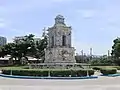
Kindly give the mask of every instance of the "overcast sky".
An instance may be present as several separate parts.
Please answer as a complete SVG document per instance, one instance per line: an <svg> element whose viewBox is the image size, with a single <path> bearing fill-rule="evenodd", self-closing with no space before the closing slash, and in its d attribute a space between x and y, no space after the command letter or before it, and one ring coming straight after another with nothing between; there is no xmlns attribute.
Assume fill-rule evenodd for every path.
<svg viewBox="0 0 120 90"><path fill-rule="evenodd" d="M72 26L73 30L72 31L72 43L75 48L76 48L76 52L80 53L81 50L84 50L85 53L89 53L89 48L93 47L93 54L99 55L102 54L106 54L108 50L110 50L113 43L112 42L116 37L120 36L120 0L0 0L0 36L6 36L9 42L16 36L20 36L25 35L30 33L34 34L38 37L40 37L42 33L42 29L45 27L49 27L53 25L54 23L54 18L59 14L63 15L65 18L66 23L68 26Z"/></svg>

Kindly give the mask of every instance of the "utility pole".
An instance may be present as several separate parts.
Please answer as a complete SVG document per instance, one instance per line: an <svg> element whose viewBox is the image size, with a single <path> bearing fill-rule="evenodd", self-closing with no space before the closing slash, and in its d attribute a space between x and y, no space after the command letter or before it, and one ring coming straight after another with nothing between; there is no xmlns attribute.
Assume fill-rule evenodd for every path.
<svg viewBox="0 0 120 90"><path fill-rule="evenodd" d="M81 50L82 60L83 63L83 50Z"/></svg>
<svg viewBox="0 0 120 90"><path fill-rule="evenodd" d="M108 49L108 56L110 56L110 51Z"/></svg>
<svg viewBox="0 0 120 90"><path fill-rule="evenodd" d="M108 49L108 54L107 58L109 61L110 52Z"/></svg>
<svg viewBox="0 0 120 90"><path fill-rule="evenodd" d="M92 60L92 48L90 48L90 60Z"/></svg>
<svg viewBox="0 0 120 90"><path fill-rule="evenodd" d="M84 61L85 64L86 62L86 54L85 52L83 56L85 57L83 57Z"/></svg>
<svg viewBox="0 0 120 90"><path fill-rule="evenodd" d="M44 26L43 30L43 34L42 37L44 37L46 33L46 28Z"/></svg>

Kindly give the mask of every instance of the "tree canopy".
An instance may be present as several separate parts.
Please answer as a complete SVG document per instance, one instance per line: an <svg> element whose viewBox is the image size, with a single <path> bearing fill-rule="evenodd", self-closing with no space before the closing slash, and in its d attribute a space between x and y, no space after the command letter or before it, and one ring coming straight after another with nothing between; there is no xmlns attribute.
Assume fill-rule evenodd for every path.
<svg viewBox="0 0 120 90"><path fill-rule="evenodd" d="M120 65L120 38L119 37L114 40L113 41L114 45L113 43L112 49L112 53L111 54L115 63L118 65Z"/></svg>
<svg viewBox="0 0 120 90"><path fill-rule="evenodd" d="M40 59L44 59L44 50L47 46L47 36L44 35L42 38L43 39L40 39L37 41L36 42L33 34L30 34L22 37L15 37L13 43L9 43L1 47L0 48L0 57L5 57L3 56L10 55L11 57L10 61L11 60L15 59L15 63L22 64L22 61L21 61L23 57L26 59L27 62L28 58L26 57L30 56L38 59L42 58Z"/></svg>

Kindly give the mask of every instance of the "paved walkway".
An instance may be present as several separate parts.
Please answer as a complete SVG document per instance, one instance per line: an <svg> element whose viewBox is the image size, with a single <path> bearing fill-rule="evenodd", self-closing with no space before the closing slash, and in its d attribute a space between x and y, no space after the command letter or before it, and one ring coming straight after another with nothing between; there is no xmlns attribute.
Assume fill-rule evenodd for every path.
<svg viewBox="0 0 120 90"><path fill-rule="evenodd" d="M6 78L0 77L0 90L120 90L120 77L104 77L102 76L97 79L88 79L72 80L47 80L33 79L29 80L31 79L18 79Z"/></svg>

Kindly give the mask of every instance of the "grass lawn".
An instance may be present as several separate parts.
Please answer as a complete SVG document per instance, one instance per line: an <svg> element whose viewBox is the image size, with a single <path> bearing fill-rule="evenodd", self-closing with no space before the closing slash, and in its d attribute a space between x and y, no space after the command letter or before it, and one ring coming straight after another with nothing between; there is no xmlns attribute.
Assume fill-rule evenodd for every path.
<svg viewBox="0 0 120 90"><path fill-rule="evenodd" d="M118 68L116 69L120 70L120 66L90 66L90 68L96 67L101 68Z"/></svg>
<svg viewBox="0 0 120 90"><path fill-rule="evenodd" d="M0 69L13 69L11 70L16 69L24 69L25 66L10 66L6 67L0 67Z"/></svg>

